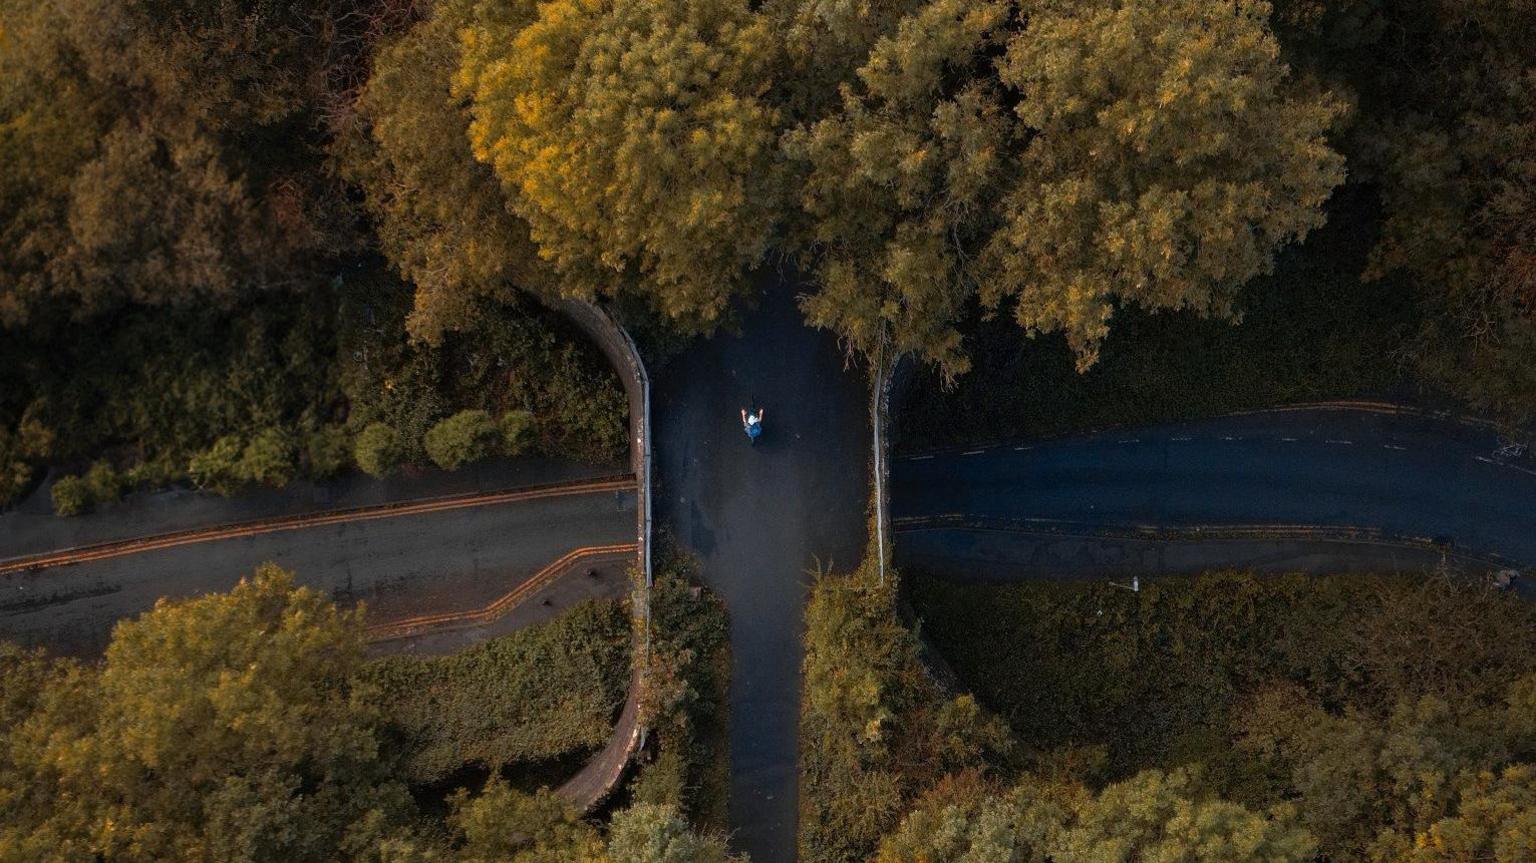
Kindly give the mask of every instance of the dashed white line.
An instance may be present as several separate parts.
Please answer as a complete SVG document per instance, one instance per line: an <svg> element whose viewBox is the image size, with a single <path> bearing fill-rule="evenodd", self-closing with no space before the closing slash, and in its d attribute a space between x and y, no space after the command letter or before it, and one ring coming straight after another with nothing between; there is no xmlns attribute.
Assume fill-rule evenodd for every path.
<svg viewBox="0 0 1536 863"><path fill-rule="evenodd" d="M1239 439L1231 436L1223 436L1221 440L1229 442L1234 441Z"/></svg>
<svg viewBox="0 0 1536 863"><path fill-rule="evenodd" d="M1129 444L1140 443L1139 439L1123 439L1118 441L1118 443L1123 444Z"/></svg>
<svg viewBox="0 0 1536 863"><path fill-rule="evenodd" d="M914 461L933 459L935 455L929 454L930 455L913 456L908 459Z"/></svg>
<svg viewBox="0 0 1536 863"><path fill-rule="evenodd" d="M1014 451L1024 451L1031 450L1035 447L1031 446L1018 446L1014 447Z"/></svg>
<svg viewBox="0 0 1536 863"><path fill-rule="evenodd" d="M1339 445L1353 445L1354 442L1350 440L1336 439L1327 439L1324 443Z"/></svg>
<svg viewBox="0 0 1536 863"><path fill-rule="evenodd" d="M1407 448L1403 446L1390 444L1384 444L1382 447L1390 450L1401 451L1406 451Z"/></svg>
<svg viewBox="0 0 1536 863"><path fill-rule="evenodd" d="M1192 438L1187 436L1181 436L1179 437L1174 437L1170 438L1171 441L1182 442L1186 442L1192 440Z"/></svg>
<svg viewBox="0 0 1536 863"><path fill-rule="evenodd" d="M1284 442L1296 442L1298 439L1294 437L1282 437L1280 440Z"/></svg>
<svg viewBox="0 0 1536 863"><path fill-rule="evenodd" d="M962 455L969 456L983 453L986 450L982 449L973 450L964 452L963 451Z"/></svg>

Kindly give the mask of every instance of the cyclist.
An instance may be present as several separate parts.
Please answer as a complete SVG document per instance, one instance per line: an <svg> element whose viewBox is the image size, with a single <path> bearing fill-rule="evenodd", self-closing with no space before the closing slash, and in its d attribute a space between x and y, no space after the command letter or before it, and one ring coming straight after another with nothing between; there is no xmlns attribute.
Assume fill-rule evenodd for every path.
<svg viewBox="0 0 1536 863"><path fill-rule="evenodd" d="M762 427L765 410L759 407L754 414L744 407L741 411L741 417L745 432L754 445L762 433Z"/></svg>

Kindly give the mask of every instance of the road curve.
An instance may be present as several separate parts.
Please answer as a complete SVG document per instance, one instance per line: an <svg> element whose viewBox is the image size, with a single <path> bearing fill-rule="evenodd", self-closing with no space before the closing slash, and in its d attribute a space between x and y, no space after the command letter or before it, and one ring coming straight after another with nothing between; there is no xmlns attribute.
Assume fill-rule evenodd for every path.
<svg viewBox="0 0 1536 863"><path fill-rule="evenodd" d="M979 560L977 536L959 523L1014 526L1045 531L1057 526L1125 531L1168 528L1186 533L1208 527L1285 526L1299 536L1316 527L1337 536L1342 529L1364 529L1374 541L1407 538L1426 541L1470 555L1494 555L1516 566L1536 566L1536 463L1497 457L1498 437L1484 425L1454 422L1409 411L1361 407L1284 409L1061 439L904 455L893 466L892 507L899 526L909 527L898 541L898 554ZM950 530L930 529L944 518L956 522Z"/></svg>
<svg viewBox="0 0 1536 863"><path fill-rule="evenodd" d="M793 296L802 289L793 278L768 271L758 280L762 305L741 323L742 336L723 334L695 346L656 371L657 519L701 559L703 580L724 599L731 615L731 819L733 849L749 852L754 863L789 863L796 854L799 701L804 603L809 572L819 561L845 570L856 566L865 547L869 468L868 383L863 370L845 368L845 356L831 335L806 328ZM738 412L754 400L766 410L764 438L754 447L747 443Z"/></svg>

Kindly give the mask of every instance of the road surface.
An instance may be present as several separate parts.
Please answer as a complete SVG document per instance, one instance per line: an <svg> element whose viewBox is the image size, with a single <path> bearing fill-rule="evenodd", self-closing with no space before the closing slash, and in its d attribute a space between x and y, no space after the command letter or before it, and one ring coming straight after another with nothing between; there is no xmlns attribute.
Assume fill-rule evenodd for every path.
<svg viewBox="0 0 1536 863"><path fill-rule="evenodd" d="M742 322L742 338L721 334L652 370L657 484L655 502L657 520L701 559L704 581L723 598L729 610L734 667L730 692L732 848L750 853L754 863L787 863L795 859L797 815L797 751L804 600L809 572L819 562L847 570L857 565L866 545L869 466L868 385L865 370L844 368L844 354L830 335L806 328L792 295L800 289L792 278L768 272L758 282L764 292L761 307ZM754 402L766 410L764 437L753 447L743 434L739 411Z"/></svg>
<svg viewBox="0 0 1536 863"><path fill-rule="evenodd" d="M1039 575L1041 566L1105 566L1105 545L1081 538L1099 529L1120 533L1108 552L1131 570L1141 558L1156 566L1171 552L1165 544L1153 549L1134 535L1138 528L1173 528L1192 541L1197 527L1284 526L1297 537L1316 533L1301 528L1322 527L1333 537L1361 527L1374 543L1401 537L1428 540L1470 555L1495 555L1514 566L1536 566L1536 464L1520 459L1503 463L1493 455L1498 438L1486 428L1404 412L1297 408L1062 439L908 455L893 464L892 509L898 524L898 558L961 570L969 566L997 577ZM1184 541L1173 549L1183 567L1310 558L1322 565L1360 552L1326 538L1232 547L1212 556L1210 543ZM1368 553L1383 567L1423 565L1421 557L1377 543Z"/></svg>
<svg viewBox="0 0 1536 863"><path fill-rule="evenodd" d="M186 597L229 589L259 564L270 561L294 571L298 582L321 590L344 604L366 601L374 636L391 652L445 652L548 616L588 596L622 596L627 586L625 571L634 556L635 491L629 478L504 494L473 495L412 505L253 523L205 533L177 534L147 544L80 550L60 560L25 558L0 565L0 636L26 645L45 645L57 653L87 656L102 651L116 620L148 611L159 597Z"/></svg>

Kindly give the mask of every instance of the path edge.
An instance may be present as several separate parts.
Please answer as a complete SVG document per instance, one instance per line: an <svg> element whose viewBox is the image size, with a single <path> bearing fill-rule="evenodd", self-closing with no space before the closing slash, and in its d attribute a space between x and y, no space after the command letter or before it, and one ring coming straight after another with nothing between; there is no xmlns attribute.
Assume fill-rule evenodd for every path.
<svg viewBox="0 0 1536 863"><path fill-rule="evenodd" d="M652 570L652 434L650 380L638 348L630 334L604 309L591 302L563 298L548 303L578 327L598 346L622 381L629 405L630 460L638 497L636 534L639 560L632 579L633 644L631 654L631 674L626 701L612 734L602 749L588 761L578 773L558 788L556 793L584 812L590 812L610 796L619 784L633 757L645 743L647 732L641 713L650 645Z"/></svg>

